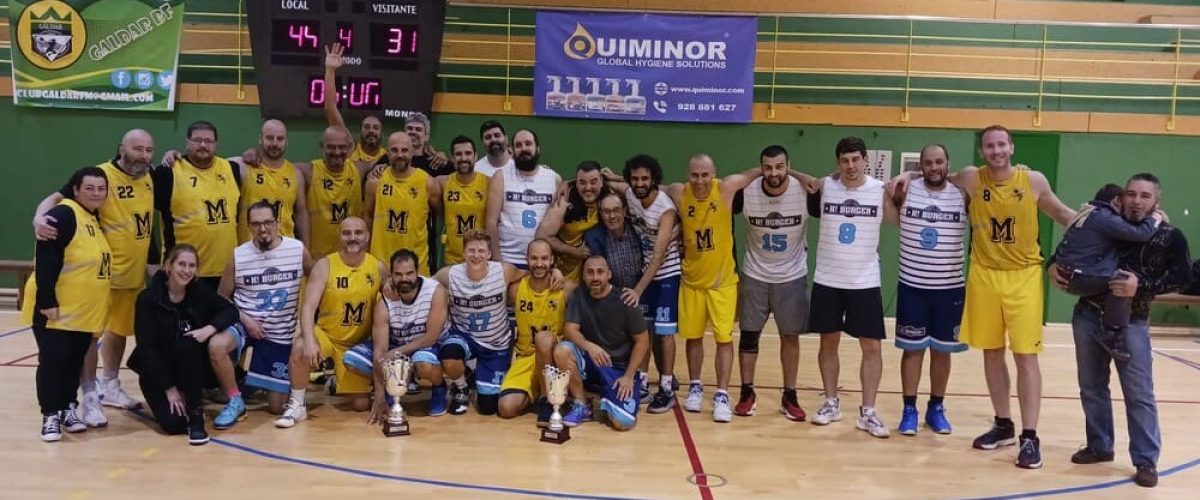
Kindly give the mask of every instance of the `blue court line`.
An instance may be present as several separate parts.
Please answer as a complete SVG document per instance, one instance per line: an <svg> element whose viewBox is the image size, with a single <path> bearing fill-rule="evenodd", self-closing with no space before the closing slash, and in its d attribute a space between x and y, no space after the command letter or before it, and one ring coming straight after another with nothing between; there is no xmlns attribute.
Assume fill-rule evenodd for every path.
<svg viewBox="0 0 1200 500"><path fill-rule="evenodd" d="M1160 351L1156 350L1152 350L1152 352L1159 355L1178 362L1185 365L1195 369L1200 370L1200 363Z"/></svg>
<svg viewBox="0 0 1200 500"><path fill-rule="evenodd" d="M30 327L24 327L19 329L7 332L0 334L0 338L3 338L18 334L30 329Z"/></svg>

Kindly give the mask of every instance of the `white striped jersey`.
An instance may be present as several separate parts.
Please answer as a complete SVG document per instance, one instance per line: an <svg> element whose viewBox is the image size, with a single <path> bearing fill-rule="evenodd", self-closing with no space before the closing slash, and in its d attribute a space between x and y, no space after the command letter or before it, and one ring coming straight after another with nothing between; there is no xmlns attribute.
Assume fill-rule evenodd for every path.
<svg viewBox="0 0 1200 500"><path fill-rule="evenodd" d="M535 236L536 230L553 200L557 190L558 175L550 168L542 164L532 176L522 175L514 165L505 167L499 170L504 180L504 198L498 226L500 255L500 260L514 265L525 266L527 245Z"/></svg>
<svg viewBox="0 0 1200 500"><path fill-rule="evenodd" d="M663 213L669 210L676 211L677 217L670 242L666 251L663 263L654 276L654 281L681 275L681 265L679 247L681 236L681 226L678 219L678 210L674 203L668 195L660 190L654 192L655 199L649 207L643 207L640 200L634 194L632 189L627 189L626 198L629 209L629 221L642 241L643 255L643 269L651 262L658 234L659 223Z"/></svg>
<svg viewBox="0 0 1200 500"><path fill-rule="evenodd" d="M945 289L965 286L963 270L964 260L964 244L968 222L966 202L961 191L947 182L941 190L929 190L921 179L908 183L906 198L900 209L900 243L899 280L913 287L929 289Z"/></svg>
<svg viewBox="0 0 1200 500"><path fill-rule="evenodd" d="M743 214L748 224L747 247L745 254L743 273L756 280L768 283L784 283L799 279L807 275L807 252L805 236L806 193L798 180L788 176L785 192L778 196L769 195L764 190L762 177L757 178L743 190Z"/></svg>
<svg viewBox="0 0 1200 500"><path fill-rule="evenodd" d="M233 300L238 309L258 322L264 331L266 339L277 343L290 344L297 328L298 304L301 280L303 276L303 258L304 246L299 240L282 236L282 242L274 249L263 251L256 246L253 240L238 246L234 249L235 268Z"/></svg>
<svg viewBox="0 0 1200 500"><path fill-rule="evenodd" d="M509 325L507 311L507 284L503 265L499 262L489 261L487 274L482 281L472 281L468 276L466 263L457 264L451 267L448 274L451 321L456 329L472 337L479 344L492 350L504 350L511 346L513 338Z"/></svg>
<svg viewBox="0 0 1200 500"><path fill-rule="evenodd" d="M854 188L847 188L839 181L828 177L824 179L820 201L820 230L814 282L830 287L842 289L864 289L881 287L880 260L878 250L883 213L884 183L867 175L864 185Z"/></svg>
<svg viewBox="0 0 1200 500"><path fill-rule="evenodd" d="M482 174L490 178L494 173L502 168L515 167L515 162L512 156L510 155L508 162L503 166L499 168L492 166L486 155L474 163L474 171Z"/></svg>
<svg viewBox="0 0 1200 500"><path fill-rule="evenodd" d="M436 292L441 285L435 280L423 276L418 278L418 288L417 295L411 303L406 303L400 299L393 300L383 299L387 307L389 316L389 349L405 345L423 335L427 332L427 325L433 299Z"/></svg>

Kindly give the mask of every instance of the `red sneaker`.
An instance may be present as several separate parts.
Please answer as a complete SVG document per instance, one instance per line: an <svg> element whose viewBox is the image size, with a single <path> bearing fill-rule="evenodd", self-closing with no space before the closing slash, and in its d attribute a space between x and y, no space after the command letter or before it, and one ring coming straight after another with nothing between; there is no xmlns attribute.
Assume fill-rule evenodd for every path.
<svg viewBox="0 0 1200 500"><path fill-rule="evenodd" d="M806 419L806 414L796 400L790 400L786 395L782 397L780 411L784 416L790 420L798 422L804 422Z"/></svg>
<svg viewBox="0 0 1200 500"><path fill-rule="evenodd" d="M753 415L757 407L755 391L752 388L748 390L744 389L741 390L739 400L733 411L736 416L748 417Z"/></svg>

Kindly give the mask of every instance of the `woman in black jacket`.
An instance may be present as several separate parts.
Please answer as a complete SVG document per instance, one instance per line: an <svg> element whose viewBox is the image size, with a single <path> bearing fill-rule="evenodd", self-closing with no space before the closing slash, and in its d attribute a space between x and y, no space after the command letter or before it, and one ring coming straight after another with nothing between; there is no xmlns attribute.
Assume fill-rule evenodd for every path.
<svg viewBox="0 0 1200 500"><path fill-rule="evenodd" d="M190 445L203 445L209 440L204 423L201 396L204 375L208 360L206 341L214 334L231 326L238 318L236 307L206 285L195 279L198 262L196 248L186 244L180 244L169 250L163 270L154 276L146 289L139 294L135 312L135 334L137 345L128 363L130 368L138 373L141 391L163 431L172 435L187 433Z"/></svg>

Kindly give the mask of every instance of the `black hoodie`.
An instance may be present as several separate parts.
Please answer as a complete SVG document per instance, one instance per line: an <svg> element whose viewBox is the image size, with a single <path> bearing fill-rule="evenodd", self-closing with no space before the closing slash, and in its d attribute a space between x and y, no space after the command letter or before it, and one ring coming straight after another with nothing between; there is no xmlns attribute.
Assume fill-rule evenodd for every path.
<svg viewBox="0 0 1200 500"><path fill-rule="evenodd" d="M176 350L175 343L181 340L184 333L209 325L222 332L238 320L238 312L235 306L199 280L194 280L186 286L183 302L171 303L168 293L166 272L160 271L151 280L147 288L140 293L137 300L135 314L135 328L136 346L128 362L128 366L142 377L147 386L164 391L176 385L174 370L170 370Z"/></svg>

